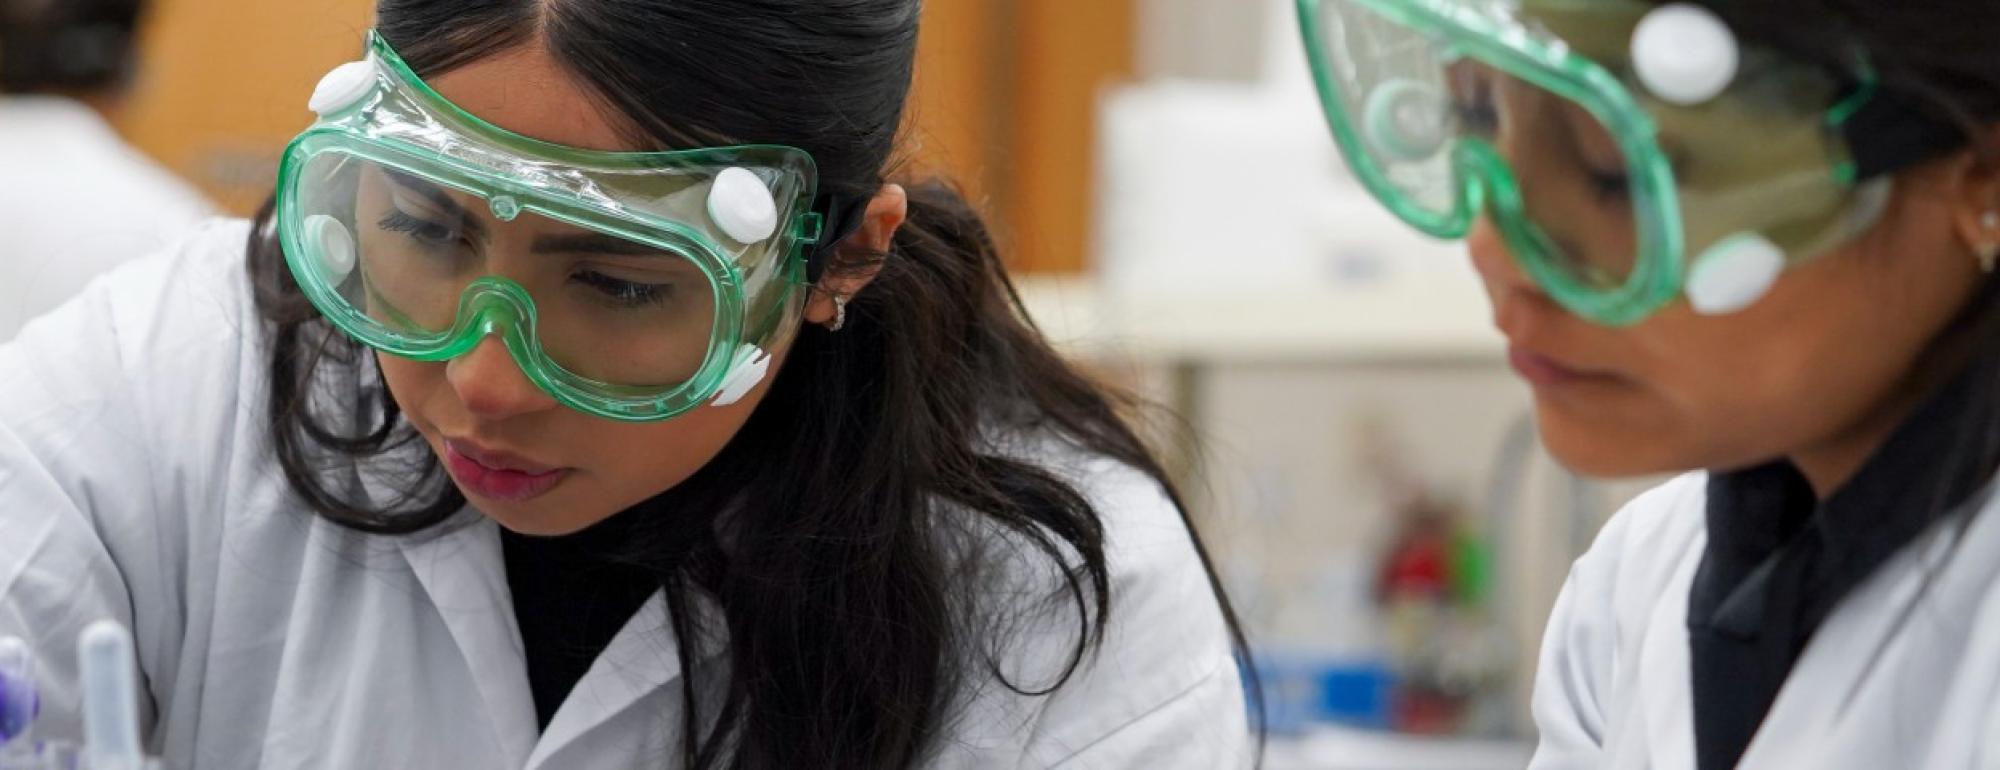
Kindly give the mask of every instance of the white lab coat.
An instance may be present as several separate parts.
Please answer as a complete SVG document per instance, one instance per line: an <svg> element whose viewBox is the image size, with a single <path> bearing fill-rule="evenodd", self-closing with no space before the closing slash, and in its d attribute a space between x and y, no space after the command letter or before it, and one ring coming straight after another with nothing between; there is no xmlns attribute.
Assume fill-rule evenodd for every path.
<svg viewBox="0 0 2000 770"><path fill-rule="evenodd" d="M209 212L200 194L127 144L94 111L75 101L57 97L0 97L0 342L11 338L25 321L54 308L83 288L89 281L118 264L163 249Z"/></svg>
<svg viewBox="0 0 2000 770"><path fill-rule="evenodd" d="M1990 485L1967 504L1979 512L1970 522L1939 525L1889 559L1834 609L1804 651L1739 765L1742 770L1951 769L2000 767L2000 590L2000 499ZM1693 474L1669 483L1634 501L1608 524L1591 550L1575 564L1548 627L1533 699L1534 718L1542 734L1533 770L1601 768L1673 770L1695 767L1687 599L1705 544L1705 475Z"/></svg>
<svg viewBox="0 0 2000 770"><path fill-rule="evenodd" d="M27 633L46 656L44 733L77 734L78 696L71 647L84 624L109 616L135 628L147 696L143 717L151 745L177 768L637 768L675 762L681 676L662 600L657 595L620 631L539 736L495 524L470 511L464 527L430 538L361 536L318 519L292 497L267 445L262 343L241 264L247 228L240 222L206 226L173 255L125 266L0 350L0 633ZM953 720L933 768L1224 768L1244 765L1247 740L1242 690L1220 615L1183 527L1157 487L1123 466L1075 457L1066 464L1107 519L1114 608L1105 645L1074 681L1050 698L1023 697L985 680ZM1056 611L1035 615L1002 664L1031 676L1056 671L1073 631L1071 614ZM697 654L714 662L727 642L705 639Z"/></svg>

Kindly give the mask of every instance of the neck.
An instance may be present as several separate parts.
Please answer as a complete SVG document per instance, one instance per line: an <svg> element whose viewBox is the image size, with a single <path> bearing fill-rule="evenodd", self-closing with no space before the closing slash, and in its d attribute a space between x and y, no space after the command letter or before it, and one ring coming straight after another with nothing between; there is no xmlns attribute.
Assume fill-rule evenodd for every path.
<svg viewBox="0 0 2000 770"><path fill-rule="evenodd" d="M1885 399L1854 424L1828 439L1793 452L1788 458L1812 486L1818 499L1824 501L1840 489L1860 471L1902 423L1908 419L1920 401L1921 388L1904 386Z"/></svg>
<svg viewBox="0 0 2000 770"><path fill-rule="evenodd" d="M1790 453L1788 458L1812 486L1818 499L1825 501L1853 479L1929 395L1960 374L1973 360L1975 335L1965 330L1948 331L1932 345L1895 387L1847 427L1826 439Z"/></svg>

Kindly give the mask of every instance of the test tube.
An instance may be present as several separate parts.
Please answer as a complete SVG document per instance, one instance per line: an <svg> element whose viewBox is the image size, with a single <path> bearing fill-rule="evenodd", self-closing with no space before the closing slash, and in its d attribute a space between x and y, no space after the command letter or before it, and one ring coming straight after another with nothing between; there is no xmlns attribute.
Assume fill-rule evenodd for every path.
<svg viewBox="0 0 2000 770"><path fill-rule="evenodd" d="M132 635L121 625L112 621L99 621L86 628L79 641L78 649L83 684L84 748L85 759L90 770L143 770L144 756L140 743L137 712L138 704L136 665Z"/></svg>

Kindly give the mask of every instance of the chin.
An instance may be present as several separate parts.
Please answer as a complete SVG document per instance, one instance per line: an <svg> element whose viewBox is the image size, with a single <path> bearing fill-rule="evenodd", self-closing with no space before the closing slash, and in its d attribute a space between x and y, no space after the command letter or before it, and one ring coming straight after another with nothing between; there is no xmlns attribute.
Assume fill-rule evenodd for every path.
<svg viewBox="0 0 2000 770"><path fill-rule="evenodd" d="M1553 415L1546 409L1537 407L1537 416L1542 442L1551 456L1572 472L1592 478L1616 479L1681 473L1701 466L1675 450L1676 443L1671 436L1621 429L1617 426L1575 420Z"/></svg>
<svg viewBox="0 0 2000 770"><path fill-rule="evenodd" d="M492 514L487 515L505 529L515 534L536 538L555 538L574 534L585 528L581 526L567 526L541 519L530 518L523 520Z"/></svg>
<svg viewBox="0 0 2000 770"><path fill-rule="evenodd" d="M560 537L577 533L604 517L593 519L576 517L572 508L551 503L549 495L539 499L522 503L502 503L467 497L472 507L505 529L517 534L532 537Z"/></svg>

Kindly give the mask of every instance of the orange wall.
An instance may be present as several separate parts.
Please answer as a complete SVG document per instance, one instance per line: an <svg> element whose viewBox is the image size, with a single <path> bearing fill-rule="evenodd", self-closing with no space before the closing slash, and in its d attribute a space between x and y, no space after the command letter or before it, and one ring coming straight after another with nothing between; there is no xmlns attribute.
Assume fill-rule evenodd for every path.
<svg viewBox="0 0 2000 770"><path fill-rule="evenodd" d="M1015 264L1021 269L1073 271L1085 266L1092 190L1096 95L1104 85L1129 75L1132 65L1132 0L932 0L927 4L907 143L911 173L938 173L954 178L992 213ZM317 79L332 66L357 56L372 14L373 0L165 0L156 4L142 79L118 124L135 143L195 182L227 209L247 214L267 197L283 144L312 120L304 105Z"/></svg>
<svg viewBox="0 0 2000 770"><path fill-rule="evenodd" d="M315 83L334 65L357 57L372 16L373 0L167 0L156 3L146 42L146 59L134 98L118 121L121 129L135 143L201 187L226 208L245 214L269 196L277 158L286 142L313 120L305 105Z"/></svg>
<svg viewBox="0 0 2000 770"><path fill-rule="evenodd" d="M1008 179L1002 201L1003 216L1015 247L1015 267L1025 271L1076 272L1087 267L1091 220L1095 207L1096 135L1098 96L1109 85L1132 75L1135 64L1135 0L1018 0L1017 47L1012 74L1013 109L1007 139Z"/></svg>
<svg viewBox="0 0 2000 770"><path fill-rule="evenodd" d="M987 183L986 172L1003 148L999 141L1000 116L991 106L995 94L1001 92L1005 83L1001 67L1005 47L996 28L1006 22L1005 5L1009 0L932 0L926 5L919 44L918 61L904 139L909 175L943 175L961 184L976 201L989 194L993 186Z"/></svg>

